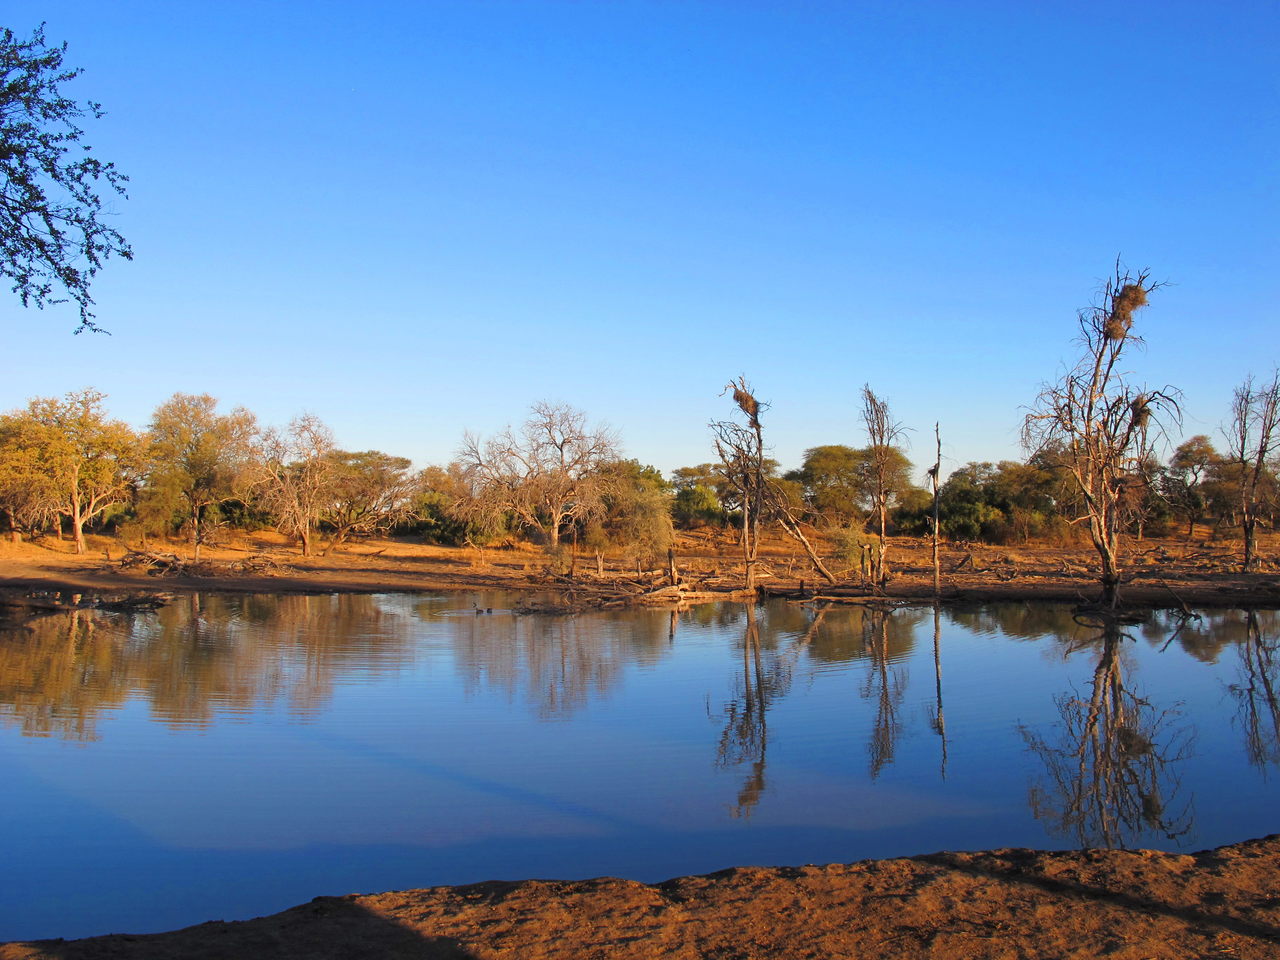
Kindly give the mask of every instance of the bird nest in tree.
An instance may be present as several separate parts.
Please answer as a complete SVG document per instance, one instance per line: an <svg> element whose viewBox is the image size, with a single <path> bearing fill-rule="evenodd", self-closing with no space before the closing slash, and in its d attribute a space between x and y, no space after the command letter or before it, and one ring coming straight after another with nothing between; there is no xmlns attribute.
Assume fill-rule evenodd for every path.
<svg viewBox="0 0 1280 960"><path fill-rule="evenodd" d="M1111 310L1103 326L1104 335L1110 340L1116 341L1124 339L1132 325L1132 316L1135 311L1148 303L1147 291L1141 283L1125 283L1112 298Z"/></svg>
<svg viewBox="0 0 1280 960"><path fill-rule="evenodd" d="M1134 426L1140 429L1145 429L1149 424L1151 417L1151 408L1150 399L1144 394L1139 393L1131 402L1130 407Z"/></svg>
<svg viewBox="0 0 1280 960"><path fill-rule="evenodd" d="M739 386L735 385L733 389L733 397L735 402L753 422L758 419L759 407L759 403L754 396L746 390Z"/></svg>

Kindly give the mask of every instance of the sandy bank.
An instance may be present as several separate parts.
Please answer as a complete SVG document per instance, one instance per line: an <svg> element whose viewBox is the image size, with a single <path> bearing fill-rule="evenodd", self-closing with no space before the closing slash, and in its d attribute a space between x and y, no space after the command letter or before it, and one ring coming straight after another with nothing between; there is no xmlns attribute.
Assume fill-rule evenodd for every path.
<svg viewBox="0 0 1280 960"><path fill-rule="evenodd" d="M1280 835L1189 855L1118 851L945 853L911 858L795 868L741 868L652 885L620 880L498 882L378 894L324 897L272 916L236 923L211 922L172 933L2 945L0 960L192 960L208 958L420 958L424 960L539 960L597 958L752 958L964 958L1276 958L1280 952Z"/></svg>

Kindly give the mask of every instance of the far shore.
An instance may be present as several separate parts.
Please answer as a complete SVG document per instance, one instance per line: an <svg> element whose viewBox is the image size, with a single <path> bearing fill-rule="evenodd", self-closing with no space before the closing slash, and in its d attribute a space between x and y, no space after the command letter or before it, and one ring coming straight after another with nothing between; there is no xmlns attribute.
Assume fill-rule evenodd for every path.
<svg viewBox="0 0 1280 960"><path fill-rule="evenodd" d="M130 547L111 537L91 537L86 554L76 554L71 543L48 538L32 543L0 542L0 588L68 593L137 592L350 593L468 590L544 591L564 595L589 587L608 589L609 583L662 582L663 571L620 556L605 557L603 577L597 575L595 555L579 555L572 570L552 571L546 555L534 545L516 544L486 549L435 546L406 539L367 540L308 558L275 533L257 533L202 551L203 567L165 575L149 575L144 568L120 565ZM1280 570L1265 559L1259 571L1240 573L1233 541L1146 540L1131 546L1121 598L1126 607L1280 607ZM945 601L1043 601L1089 603L1100 595L1088 547L959 545L945 543L940 552L941 598ZM741 565L729 532L681 534L674 552L681 581L702 599L741 598ZM762 551L759 582L763 593L805 599L859 602L875 595L851 570L834 586L819 578L787 540L773 540ZM889 555L893 576L884 595L890 599L929 601L935 598L930 546L926 540L894 540ZM189 543L148 543L147 550L191 559ZM248 557L258 561L259 570L237 570Z"/></svg>

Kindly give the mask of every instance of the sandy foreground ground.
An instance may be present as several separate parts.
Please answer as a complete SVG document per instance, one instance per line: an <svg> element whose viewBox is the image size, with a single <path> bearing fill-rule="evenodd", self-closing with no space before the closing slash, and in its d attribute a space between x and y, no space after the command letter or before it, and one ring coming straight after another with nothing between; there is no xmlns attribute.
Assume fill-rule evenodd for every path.
<svg viewBox="0 0 1280 960"><path fill-rule="evenodd" d="M1116 958L1273 958L1280 955L1280 835L1192 855L1116 851L943 853L914 858L789 868L741 868L652 885L607 878L570 883L536 880L321 898L272 916L235 923L212 922L170 933L0 945L0 960L204 960L210 958L419 958L423 960L590 960L656 958L735 960L830 958Z"/></svg>
<svg viewBox="0 0 1280 960"><path fill-rule="evenodd" d="M213 922L171 933L0 945L0 960L142 958L495 958L700 958L731 960L778 958L1280 958L1280 835L1192 855L1113 851L1051 852L1008 850L793 868L743 868L649 885L615 879L563 882L537 880L322 898L269 917L236 923ZM209 567L179 576L157 576L119 566L124 548L114 540L93 538L89 554L76 556L68 543L0 544L0 586L9 590L136 594L156 591L339 592L549 588L546 559L533 548L463 550L392 541L364 542L325 557L301 558L275 535L263 534L208 552ZM1234 571L1235 544L1155 541L1135 546L1124 601L1140 605L1280 606L1280 579L1273 562L1246 576ZM947 545L943 554L943 594L948 598L1090 600L1096 595L1086 550ZM735 562L729 541L697 535L683 538L676 553L682 576L702 589L727 591L735 587ZM923 598L933 593L928 545L921 542L896 542L891 595ZM779 589L829 592L786 543L765 550L766 583ZM635 578L634 562L612 558L605 578ZM268 559L264 569L235 572L233 566L249 557ZM595 558L582 558L579 576L595 577ZM152 547L189 556L181 544Z"/></svg>

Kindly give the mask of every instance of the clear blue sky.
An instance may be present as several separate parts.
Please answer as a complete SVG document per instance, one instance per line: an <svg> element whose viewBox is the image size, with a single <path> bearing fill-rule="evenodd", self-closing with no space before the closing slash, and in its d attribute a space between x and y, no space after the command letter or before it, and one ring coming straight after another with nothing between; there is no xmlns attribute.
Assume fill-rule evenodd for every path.
<svg viewBox="0 0 1280 960"><path fill-rule="evenodd" d="M1118 256L1170 282L1138 318L1149 347L1132 364L1140 379L1185 390L1186 435L1216 430L1236 382L1277 362L1280 8L1275 2L986 3L637 0L303 3L57 1L5 5L3 22L24 36L41 20L85 73L64 92L102 102L109 116L88 126L88 142L131 177L130 199L112 205L137 259L109 264L94 287L99 321L113 336L72 335L73 310L24 311L8 294L0 302L5 354L0 408L90 385L107 393L113 414L139 426L173 391L207 392L280 425L302 411L321 416L346 448L380 448L427 464L451 460L465 429L486 435L520 419L536 399L565 401L618 428L628 454L666 470L711 459L707 422L732 410L722 385L744 373L771 406L765 426L776 457L789 468L818 443L862 444L858 390L868 381L910 428L916 464L930 460L932 423L941 420L947 465L1016 456L1020 411L1071 354L1075 317Z"/></svg>

